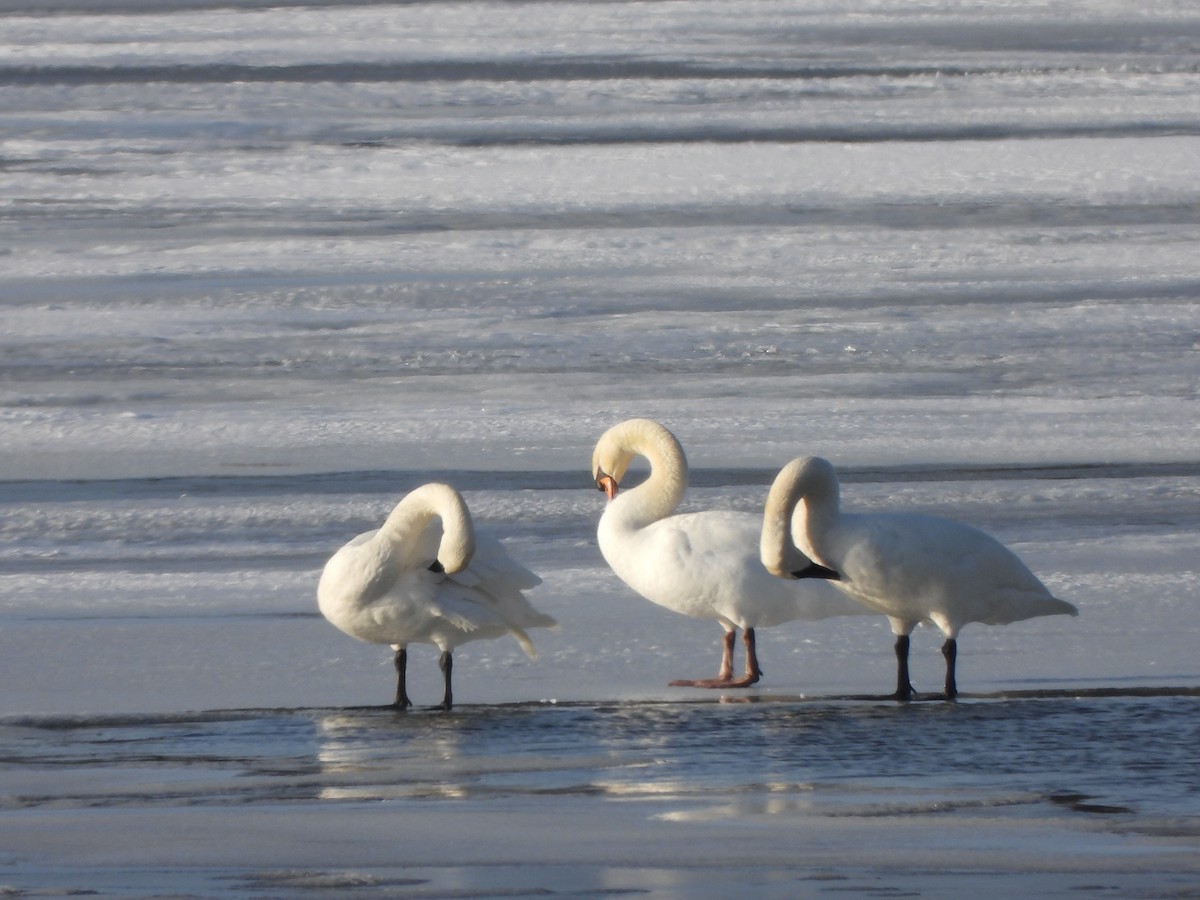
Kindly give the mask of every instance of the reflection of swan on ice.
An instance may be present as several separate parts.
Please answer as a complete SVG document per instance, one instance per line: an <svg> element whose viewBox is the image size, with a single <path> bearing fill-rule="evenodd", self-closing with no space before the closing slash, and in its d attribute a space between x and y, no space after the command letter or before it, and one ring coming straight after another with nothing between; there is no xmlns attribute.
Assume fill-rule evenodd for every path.
<svg viewBox="0 0 1200 900"><path fill-rule="evenodd" d="M370 801L415 798L460 798L466 795L465 784L469 779L464 753L464 732L453 728L415 728L386 713L386 707L320 714L314 718L320 799ZM471 776L478 776L478 767L470 769Z"/></svg>
<svg viewBox="0 0 1200 900"><path fill-rule="evenodd" d="M757 557L762 518L750 512L720 511L674 514L687 488L687 462L676 436L658 423L647 419L630 419L609 429L600 439L593 454L593 478L610 500L599 522L598 537L602 555L616 574L630 587L654 603L684 615L717 621L725 631L721 667L717 679L675 681L673 685L720 688L748 687L762 677L755 651L755 629L798 619L816 620L839 615L858 615L870 612L821 580L833 573L798 557L792 570L809 580L793 585L770 576ZM618 493L620 483L634 457L641 455L651 463L651 473L643 483ZM744 678L733 679L732 656L738 627L743 629L747 658Z"/></svg>
<svg viewBox="0 0 1200 900"><path fill-rule="evenodd" d="M837 586L869 607L888 616L895 636L898 667L896 699L909 700L913 693L908 674L909 636L919 622L932 622L947 637L942 651L946 661L945 692L949 700L956 695L957 634L966 623L1004 624L1043 615L1078 614L1074 605L1056 598L1011 551L989 535L967 525L941 518L914 514L839 514L839 481L833 466L822 458L806 457L794 460L777 475L769 494L762 523L761 560L772 573L783 578L797 577L790 556L796 549L840 574Z"/></svg>
<svg viewBox="0 0 1200 900"><path fill-rule="evenodd" d="M465 795L463 733L456 729L412 729L408 723L401 729L395 717L382 715L379 709L319 715L315 720L321 799L370 801L415 798L459 798Z"/></svg>
<svg viewBox="0 0 1200 900"><path fill-rule="evenodd" d="M555 626L554 619L535 610L521 592L540 584L540 578L512 559L497 540L475 532L465 500L449 485L429 483L404 496L379 529L359 535L337 551L325 566L318 588L318 605L325 618L344 632L365 642L390 644L395 651L397 687L394 705L402 710L412 706L406 691L407 644L426 643L438 646L444 681L443 709L452 708L452 651L464 642L512 634L531 658L537 656L525 628Z"/></svg>

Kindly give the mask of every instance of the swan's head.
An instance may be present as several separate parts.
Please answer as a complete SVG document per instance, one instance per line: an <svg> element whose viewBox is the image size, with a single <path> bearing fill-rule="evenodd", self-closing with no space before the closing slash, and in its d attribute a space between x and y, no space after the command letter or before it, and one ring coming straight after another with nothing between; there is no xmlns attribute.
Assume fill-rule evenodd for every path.
<svg viewBox="0 0 1200 900"><path fill-rule="evenodd" d="M630 422L624 422L609 429L599 440L594 450L592 460L592 470L594 482L610 501L616 496L619 486L636 454L629 446Z"/></svg>
<svg viewBox="0 0 1200 900"><path fill-rule="evenodd" d="M828 568L810 560L808 564L790 573L791 577L795 579L815 579L837 581L843 580L841 574L835 570Z"/></svg>
<svg viewBox="0 0 1200 900"><path fill-rule="evenodd" d="M594 450L592 461L592 471L595 484L611 500L616 496L621 482L634 458L640 454L657 463L669 463L686 475L686 461L682 449L673 434L658 422L648 419L630 419L613 426L601 436Z"/></svg>
<svg viewBox="0 0 1200 900"><path fill-rule="evenodd" d="M813 561L789 540L785 543L778 541L765 530L761 558L765 568L774 576L787 580L816 579L820 580L839 581L843 580L840 572Z"/></svg>
<svg viewBox="0 0 1200 900"><path fill-rule="evenodd" d="M618 493L620 481L624 476L633 457L633 453L609 453L601 455L601 448L599 444L593 456L593 475L595 483L598 489L605 493L607 499L611 501Z"/></svg>
<svg viewBox="0 0 1200 900"><path fill-rule="evenodd" d="M606 494L606 498L610 501L615 498L619 489L619 483L617 479L610 475L602 471L598 471L595 477L596 484L599 490Z"/></svg>

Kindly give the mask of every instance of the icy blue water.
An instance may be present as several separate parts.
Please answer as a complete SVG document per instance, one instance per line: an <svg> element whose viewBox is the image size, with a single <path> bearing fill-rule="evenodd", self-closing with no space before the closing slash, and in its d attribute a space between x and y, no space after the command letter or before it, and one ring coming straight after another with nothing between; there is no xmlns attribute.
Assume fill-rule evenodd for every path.
<svg viewBox="0 0 1200 900"><path fill-rule="evenodd" d="M745 806L768 803L771 794L801 794L815 813L828 816L927 814L982 807L1058 802L1080 812L1162 818L1194 812L1200 787L1194 767L1196 691L1129 691L1019 692L950 704L928 701L907 706L864 698L773 699L744 702L648 702L466 705L449 715L409 713L380 708L213 711L156 716L9 717L4 726L3 759L38 773L8 800L10 808L228 805L323 801L500 799L508 795L552 798L573 795L672 799L674 819L703 815L714 794L744 795Z"/></svg>
<svg viewBox="0 0 1200 900"><path fill-rule="evenodd" d="M1197 891L1197 770L1200 270L1200 12L1190 0L980 3L820 2L230 2L143 0L0 1L0 888L17 894L87 889L120 896L527 895L795 896L837 894L1190 896ZM766 679L750 696L669 690L670 679L714 674L718 630L650 606L609 573L593 542L603 499L590 486L590 448L606 427L632 414L660 418L680 436L694 469L688 508L760 509L773 473L796 454L820 453L841 469L847 510L913 509L958 518L997 534L1082 615L963 632L959 706L878 702L893 678L890 632L881 620L792 623L758 635ZM512 641L470 644L456 658L456 714L399 716L369 706L391 696L388 651L351 642L315 614L315 578L335 547L378 523L403 492L434 476L459 485L477 517L546 580L531 598L563 624L528 662ZM914 635L913 680L925 692L941 682L937 635ZM439 687L433 655L413 651L413 699L431 703Z"/></svg>
<svg viewBox="0 0 1200 900"><path fill-rule="evenodd" d="M366 896L658 893L713 897L738 889L771 894L903 892L949 896L968 888L972 870L986 869L992 890L1005 894L1034 887L1041 895L1126 894L1153 885L1153 895L1187 895L1194 885L1185 865L1195 838L1197 695L1184 696L1043 696L903 706L863 700L466 706L450 714L399 714L387 709L253 710L166 716L40 717L7 720L0 729L0 752L7 774L6 816L25 825L11 840L22 849L70 840L75 865L42 879L55 890L150 891L186 885L190 894L252 896L350 890ZM1177 847L1166 871L1145 871L1164 862L1151 847L1155 838ZM171 836L173 816L188 830L184 846ZM889 854L908 858L907 865L877 866ZM879 841L867 854L858 844Z"/></svg>

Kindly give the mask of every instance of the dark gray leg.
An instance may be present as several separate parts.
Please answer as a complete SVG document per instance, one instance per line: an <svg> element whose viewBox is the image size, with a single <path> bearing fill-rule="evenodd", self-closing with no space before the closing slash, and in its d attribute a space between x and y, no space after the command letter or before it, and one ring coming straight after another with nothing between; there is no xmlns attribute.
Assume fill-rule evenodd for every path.
<svg viewBox="0 0 1200 900"><path fill-rule="evenodd" d="M895 643L894 649L897 660L897 688L893 698L899 701L904 702L910 701L914 692L910 682L909 669L909 659L910 637L906 635L898 635Z"/></svg>
<svg viewBox="0 0 1200 900"><path fill-rule="evenodd" d="M401 710L407 710L412 705L406 692L406 679L407 651L405 647L395 651L394 664L397 674L397 687L395 700L392 706Z"/></svg>
<svg viewBox="0 0 1200 900"><path fill-rule="evenodd" d="M955 699L957 694L956 677L956 667L957 645L955 638L948 638L942 648L942 653L946 661L945 692L946 699L951 701Z"/></svg>
<svg viewBox="0 0 1200 900"><path fill-rule="evenodd" d="M444 683L444 694L443 701L439 708L449 711L453 707L452 695L452 672L453 664L451 652L446 651L441 653L439 660L439 667L443 673Z"/></svg>

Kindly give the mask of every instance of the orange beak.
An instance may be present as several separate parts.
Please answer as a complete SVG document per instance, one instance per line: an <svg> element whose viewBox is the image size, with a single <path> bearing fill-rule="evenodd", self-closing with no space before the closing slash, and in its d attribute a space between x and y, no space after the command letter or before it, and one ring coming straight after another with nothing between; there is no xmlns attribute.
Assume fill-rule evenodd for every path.
<svg viewBox="0 0 1200 900"><path fill-rule="evenodd" d="M604 492L609 502L616 497L618 490L618 483L612 476L605 474L601 474L596 478L597 487Z"/></svg>

